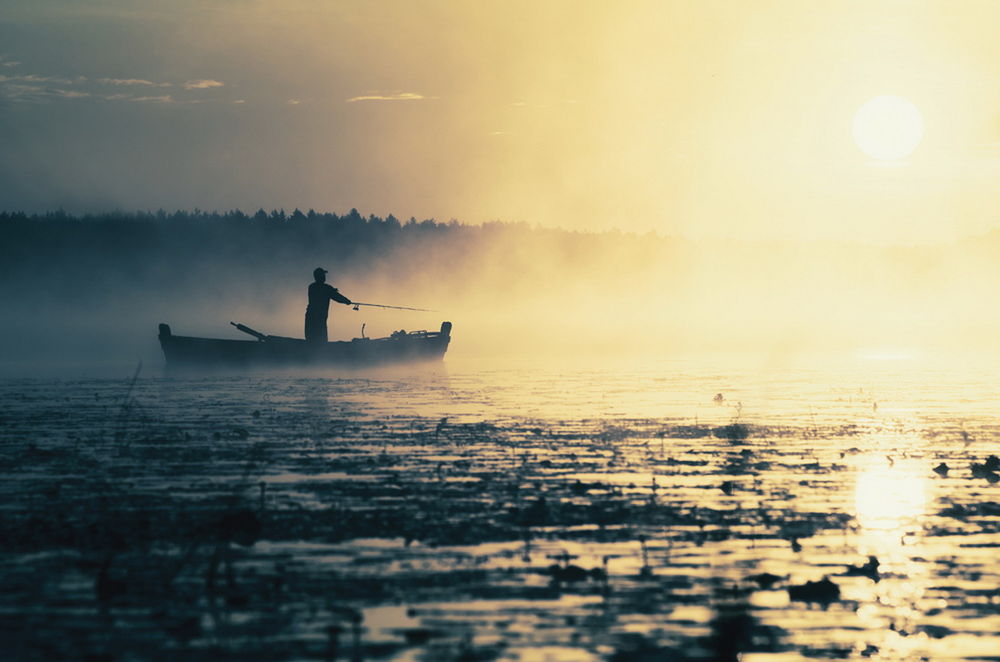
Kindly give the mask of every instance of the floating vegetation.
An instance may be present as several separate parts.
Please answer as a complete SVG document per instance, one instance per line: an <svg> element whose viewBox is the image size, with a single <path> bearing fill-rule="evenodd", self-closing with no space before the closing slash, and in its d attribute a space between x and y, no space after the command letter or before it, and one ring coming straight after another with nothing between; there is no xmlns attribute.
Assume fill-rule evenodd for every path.
<svg viewBox="0 0 1000 662"><path fill-rule="evenodd" d="M740 423L731 423L731 424L715 428L712 432L718 438L723 439L727 439L732 442L741 442L747 439L750 435L750 426Z"/></svg>
<svg viewBox="0 0 1000 662"><path fill-rule="evenodd" d="M951 421L874 420L868 397L853 404L855 419L816 406L761 421L703 393L698 417L675 413L660 417L499 415L486 420L447 401L441 411L400 414L400 400L443 390L374 380L207 379L59 384L40 382L10 384L0 398L0 463L5 473L0 524L5 570L0 576L6 606L0 629L13 659L516 660L540 650L559 660L729 660L750 652L821 659L866 654L905 660L904 649L936 660L967 655L955 642L997 643L995 599L1000 573L993 554L1000 543L1000 507L992 481L1000 462L985 444L1000 427L995 421L962 422L978 441L974 457Z"/></svg>
<svg viewBox="0 0 1000 662"><path fill-rule="evenodd" d="M983 463L972 463L972 476L975 478L985 478L988 482L993 483L1000 481L1000 457L991 454Z"/></svg>
<svg viewBox="0 0 1000 662"><path fill-rule="evenodd" d="M826 577L818 581L807 581L805 584L788 586L788 593L791 600L827 605L840 599L841 592L839 586Z"/></svg>

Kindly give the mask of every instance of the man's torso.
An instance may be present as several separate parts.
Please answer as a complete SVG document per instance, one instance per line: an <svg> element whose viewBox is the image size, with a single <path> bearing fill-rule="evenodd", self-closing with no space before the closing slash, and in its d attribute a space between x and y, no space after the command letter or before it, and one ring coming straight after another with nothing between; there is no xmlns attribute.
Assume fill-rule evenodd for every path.
<svg viewBox="0 0 1000 662"><path fill-rule="evenodd" d="M308 304L306 314L311 317L319 317L326 318L328 314L330 298L332 294L336 291L333 287L326 283L314 282L309 285L308 292Z"/></svg>

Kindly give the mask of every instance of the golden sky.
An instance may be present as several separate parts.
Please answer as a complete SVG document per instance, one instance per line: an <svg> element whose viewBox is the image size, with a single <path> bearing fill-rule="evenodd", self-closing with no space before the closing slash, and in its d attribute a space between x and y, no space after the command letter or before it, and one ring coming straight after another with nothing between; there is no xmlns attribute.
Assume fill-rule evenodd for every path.
<svg viewBox="0 0 1000 662"><path fill-rule="evenodd" d="M295 207L481 222L499 219L586 230L612 229L709 238L827 239L890 242L938 241L986 231L1000 222L1000 2L839 2L765 1L535 2L231 0L160 2L11 0L0 16L0 136L9 146L0 161L0 207L37 209ZM856 113L869 99L886 95L907 99L918 112L924 131L915 150L903 159L878 160L862 151L851 132Z"/></svg>

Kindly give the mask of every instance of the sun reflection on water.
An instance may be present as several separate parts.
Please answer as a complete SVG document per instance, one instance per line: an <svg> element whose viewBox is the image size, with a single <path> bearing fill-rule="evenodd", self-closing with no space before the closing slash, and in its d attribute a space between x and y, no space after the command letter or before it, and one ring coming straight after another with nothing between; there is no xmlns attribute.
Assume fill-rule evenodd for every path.
<svg viewBox="0 0 1000 662"><path fill-rule="evenodd" d="M907 656L924 645L923 637L908 637L905 633L912 633L924 615L924 597L927 586L927 569L923 557L922 525L927 511L929 486L927 476L929 470L924 461L875 452L858 457L854 497L858 554L878 559L878 581L863 580L854 586L858 603L857 616L867 631L883 633L876 644L883 654Z"/></svg>
<svg viewBox="0 0 1000 662"><path fill-rule="evenodd" d="M893 541L899 542L919 528L920 521L926 512L927 498L927 483L925 463L914 459L895 459L890 456L878 454L872 454L861 457L855 487L855 515L865 541L873 546L872 554L885 548L885 543Z"/></svg>

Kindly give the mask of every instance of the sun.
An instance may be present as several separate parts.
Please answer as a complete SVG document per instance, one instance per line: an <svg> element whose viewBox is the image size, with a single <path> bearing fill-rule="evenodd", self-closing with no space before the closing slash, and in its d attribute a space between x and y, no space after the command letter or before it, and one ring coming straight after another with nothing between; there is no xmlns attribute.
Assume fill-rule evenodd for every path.
<svg viewBox="0 0 1000 662"><path fill-rule="evenodd" d="M915 105L905 98L892 95L883 95L872 98L861 106L855 114L853 121L853 137L859 148L869 157L882 161L896 161L907 158L919 146L924 134L924 124L922 115Z"/></svg>

